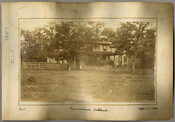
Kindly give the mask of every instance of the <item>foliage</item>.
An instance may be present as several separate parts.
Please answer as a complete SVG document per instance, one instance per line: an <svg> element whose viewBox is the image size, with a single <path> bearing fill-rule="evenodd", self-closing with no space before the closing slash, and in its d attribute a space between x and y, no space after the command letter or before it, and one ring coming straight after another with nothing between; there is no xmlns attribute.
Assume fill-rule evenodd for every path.
<svg viewBox="0 0 175 122"><path fill-rule="evenodd" d="M96 42L100 40L100 30L103 26L103 23L97 22L98 23L94 23L88 22L90 23L72 22L64 22L58 23L54 22L49 24L49 25L42 28L38 28L32 31L32 32L24 30L21 30L21 35L24 39L22 42L22 60L26 60L28 59L32 61L41 61L44 55L45 60L48 57L56 59L57 61L61 58L63 58L67 59L71 61L74 60L76 63L79 59L78 58L79 53L87 51L92 51L93 47L96 43Z"/></svg>
<svg viewBox="0 0 175 122"><path fill-rule="evenodd" d="M135 63L136 59L141 58L142 65L144 65L147 61L148 63L152 62L151 66L152 65L153 67L153 59L150 58L154 58L155 50L155 40L156 32L155 28L150 28L150 23L148 22L128 22L126 23L122 23L120 28L117 29L116 34L115 46L117 49L117 53L122 54L132 55L133 57L133 64Z"/></svg>
<svg viewBox="0 0 175 122"><path fill-rule="evenodd" d="M152 27L150 22L127 22L121 23L120 27L116 31L112 28L105 26L105 23L101 22L53 22L43 27L37 28L31 31L27 30L21 30L21 49L22 61L46 61L48 57L54 59L58 61L61 59L67 59L70 63L79 64L81 60L81 56L87 52L91 52L94 46L98 44L97 42L102 41L112 42L113 46L117 49L115 53L121 55L125 54L133 57L133 67L135 65L136 59L141 58L141 63L147 65L146 62L149 62L150 67L154 66L153 65L155 52L155 43L156 31L154 27ZM94 63L97 57L89 53L89 57L92 57L92 60Z"/></svg>

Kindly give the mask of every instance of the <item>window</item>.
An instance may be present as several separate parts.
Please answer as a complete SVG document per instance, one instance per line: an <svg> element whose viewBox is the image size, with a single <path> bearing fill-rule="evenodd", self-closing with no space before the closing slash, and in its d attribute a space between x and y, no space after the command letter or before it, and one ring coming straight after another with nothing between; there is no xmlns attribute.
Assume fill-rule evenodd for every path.
<svg viewBox="0 0 175 122"><path fill-rule="evenodd" d="M103 46L103 50L106 51L107 50L107 46Z"/></svg>

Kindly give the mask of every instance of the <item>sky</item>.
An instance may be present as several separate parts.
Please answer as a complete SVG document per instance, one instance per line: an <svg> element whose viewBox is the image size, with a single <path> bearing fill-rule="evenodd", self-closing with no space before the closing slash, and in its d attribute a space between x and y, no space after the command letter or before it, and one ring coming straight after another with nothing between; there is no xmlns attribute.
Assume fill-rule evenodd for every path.
<svg viewBox="0 0 175 122"><path fill-rule="evenodd" d="M85 19L87 20L83 19L85 20L81 19L78 19L74 20L68 19L62 20L64 19L21 19L20 22L20 28L24 29L25 30L29 30L31 31L36 28L40 27L44 27L44 25L48 25L50 21L51 22L77 22L75 21L80 22L104 22L106 27L113 28L115 30L120 27L121 22L125 22L140 21L151 22L151 26L149 27L156 27L156 20L154 19Z"/></svg>

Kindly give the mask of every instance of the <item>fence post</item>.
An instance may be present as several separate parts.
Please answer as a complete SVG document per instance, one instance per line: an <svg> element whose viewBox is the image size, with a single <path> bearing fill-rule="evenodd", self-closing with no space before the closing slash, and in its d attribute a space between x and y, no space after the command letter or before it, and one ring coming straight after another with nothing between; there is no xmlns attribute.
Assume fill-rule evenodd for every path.
<svg viewBox="0 0 175 122"><path fill-rule="evenodd" d="M28 68L27 67L27 62L24 62L24 69Z"/></svg>
<svg viewBox="0 0 175 122"><path fill-rule="evenodd" d="M40 61L39 63L39 70L40 68Z"/></svg>

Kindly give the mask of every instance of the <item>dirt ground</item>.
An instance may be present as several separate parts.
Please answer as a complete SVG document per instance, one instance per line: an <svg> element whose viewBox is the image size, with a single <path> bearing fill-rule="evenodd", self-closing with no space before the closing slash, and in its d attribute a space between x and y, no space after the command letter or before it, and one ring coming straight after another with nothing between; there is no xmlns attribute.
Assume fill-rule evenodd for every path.
<svg viewBox="0 0 175 122"><path fill-rule="evenodd" d="M77 102L150 102L154 101L155 97L155 89L153 80L153 75L142 75L126 73L107 72L93 71L83 71L79 70L65 71L41 70L21 70L21 101L56 102L70 101Z"/></svg>

